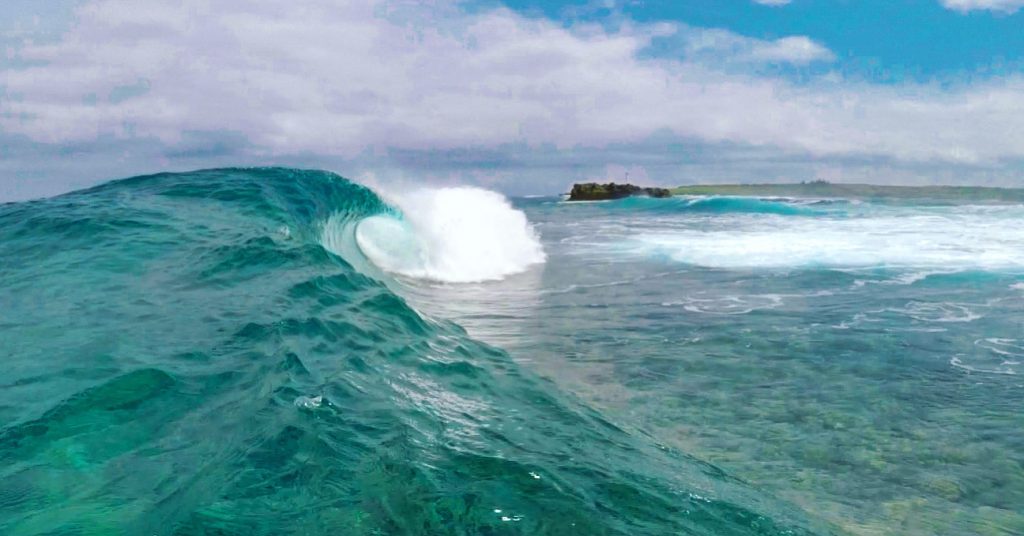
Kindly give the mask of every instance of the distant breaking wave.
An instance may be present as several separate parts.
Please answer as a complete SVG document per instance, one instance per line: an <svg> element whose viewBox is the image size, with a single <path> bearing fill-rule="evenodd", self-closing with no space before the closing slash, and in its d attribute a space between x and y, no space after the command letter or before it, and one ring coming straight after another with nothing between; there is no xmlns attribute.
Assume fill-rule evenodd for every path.
<svg viewBox="0 0 1024 536"><path fill-rule="evenodd" d="M800 201L785 199L721 196L708 196L704 197L683 197L661 198L635 197L614 201L607 204L610 210L619 210L673 213L692 213L723 214L735 213L770 214L789 216L811 216L820 215L825 212L812 207L823 204L822 200Z"/></svg>
<svg viewBox="0 0 1024 536"><path fill-rule="evenodd" d="M1024 271L1024 228L1020 224L1024 206L903 207L898 210L883 206L859 207L856 213L844 211L832 213L821 212L816 218L785 217L769 219L750 212L742 217L717 219L679 218L660 226L648 226L622 238L620 242L625 250L645 255L663 256L682 263L722 268L778 268L823 267L846 268L891 268L946 271L975 270Z"/></svg>

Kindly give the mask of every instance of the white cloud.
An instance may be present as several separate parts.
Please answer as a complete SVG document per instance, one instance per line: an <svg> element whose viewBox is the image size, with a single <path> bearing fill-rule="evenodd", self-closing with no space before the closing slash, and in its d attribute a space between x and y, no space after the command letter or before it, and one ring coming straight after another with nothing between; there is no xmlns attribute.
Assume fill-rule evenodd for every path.
<svg viewBox="0 0 1024 536"><path fill-rule="evenodd" d="M1024 0L940 0L941 4L947 8L965 13L974 10L984 10L997 11L1007 13L1014 13L1024 6Z"/></svg>
<svg viewBox="0 0 1024 536"><path fill-rule="evenodd" d="M753 0L755 3L770 6L781 6L786 5L792 2L792 0Z"/></svg>
<svg viewBox="0 0 1024 536"><path fill-rule="evenodd" d="M815 61L830 61L836 59L831 51L805 36L790 36L756 46L752 49L750 55L753 59L774 62L807 63Z"/></svg>
<svg viewBox="0 0 1024 536"><path fill-rule="evenodd" d="M757 63L786 63L799 65L817 62L834 60L835 56L829 49L805 36L793 36L772 40L764 40L745 37L722 29L706 29L688 28L681 31L685 51L691 58L713 61Z"/></svg>
<svg viewBox="0 0 1024 536"><path fill-rule="evenodd" d="M79 144L101 139L156 139L173 146L197 133L230 131L244 137L246 150L265 156L322 154L349 158L388 151L474 151L513 145L571 150L641 142L663 132L699 142L770 148L780 154L846 158L882 158L908 162L988 164L1024 157L1024 79L1010 78L950 89L926 84L887 86L822 79L798 85L781 78L721 70L720 61L804 63L831 59L829 50L803 36L762 42L718 30L700 49L713 55L654 60L641 54L654 38L688 30L670 24L625 24L615 31L588 24L567 28L556 22L524 17L505 9L468 13L443 0L428 5L359 1L296 0L285 5L271 0L94 1L80 9L76 24L55 43L23 45L14 52L28 67L0 69L0 131L44 143Z"/></svg>

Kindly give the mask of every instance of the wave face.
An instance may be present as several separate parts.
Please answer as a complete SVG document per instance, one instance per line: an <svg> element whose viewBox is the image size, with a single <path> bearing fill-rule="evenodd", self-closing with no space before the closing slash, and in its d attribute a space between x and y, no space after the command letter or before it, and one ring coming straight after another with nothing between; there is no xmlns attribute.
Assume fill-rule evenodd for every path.
<svg viewBox="0 0 1024 536"><path fill-rule="evenodd" d="M543 259L524 220L492 194L460 189L423 194L392 206L370 190L329 173L283 169L223 169L132 178L56 198L0 206L0 317L5 371L0 398L0 534L650 534L809 534L814 528L789 509L708 465L622 426L535 377L500 350L471 339L456 323L420 315L376 277L381 269L448 281L500 277ZM471 249L496 238L475 219L488 212L517 231L487 264L468 266ZM469 212L451 212L463 202L480 203ZM417 256L404 258L406 243Z"/></svg>
<svg viewBox="0 0 1024 536"><path fill-rule="evenodd" d="M824 213L814 207L828 205L828 200L802 200L722 196L701 196L697 197L678 197L664 198L632 197L607 203L612 210L622 210L661 213L728 214L769 214L791 216L814 216Z"/></svg>

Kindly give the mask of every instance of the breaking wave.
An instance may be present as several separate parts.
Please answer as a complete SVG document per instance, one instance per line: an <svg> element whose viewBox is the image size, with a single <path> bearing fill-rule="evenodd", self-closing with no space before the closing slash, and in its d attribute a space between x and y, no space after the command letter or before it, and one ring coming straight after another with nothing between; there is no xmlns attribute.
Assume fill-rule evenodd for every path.
<svg viewBox="0 0 1024 536"><path fill-rule="evenodd" d="M455 282L499 278L543 261L544 255L527 220L497 194L465 188L420 191L389 203L369 189L327 172L275 168L213 170L132 178L51 199L0 206L0 287L5 373L0 394L0 534L407 534L800 535L814 530L798 512L690 456L667 447L564 394L498 349L476 341L453 322L420 314L378 278L388 272Z"/></svg>

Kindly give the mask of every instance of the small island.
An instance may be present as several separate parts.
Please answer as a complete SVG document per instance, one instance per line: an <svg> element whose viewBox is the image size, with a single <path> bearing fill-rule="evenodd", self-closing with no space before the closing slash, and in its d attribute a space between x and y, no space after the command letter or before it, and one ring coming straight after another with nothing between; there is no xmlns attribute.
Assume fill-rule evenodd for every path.
<svg viewBox="0 0 1024 536"><path fill-rule="evenodd" d="M834 183L819 180L810 182L792 183L702 184L686 185L670 189L654 187L642 187L626 183L575 183L568 196L568 201L590 201L613 200L637 196L664 198L675 196L727 196L752 197L833 198L887 201L920 200L941 203L1024 203L1024 189L1013 188L939 185L931 186L904 186L846 183Z"/></svg>
<svg viewBox="0 0 1024 536"><path fill-rule="evenodd" d="M630 184L624 184L608 183L604 184L594 183L575 183L571 189L568 201L592 201L620 199L635 196L645 196L657 198L671 197L671 191L665 188L647 187L641 187Z"/></svg>

